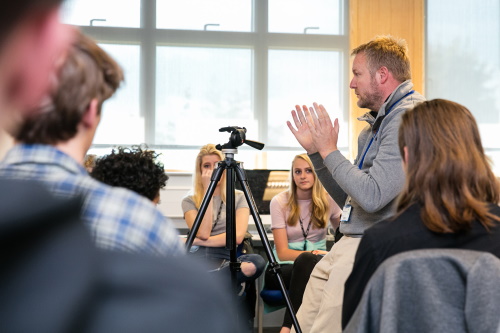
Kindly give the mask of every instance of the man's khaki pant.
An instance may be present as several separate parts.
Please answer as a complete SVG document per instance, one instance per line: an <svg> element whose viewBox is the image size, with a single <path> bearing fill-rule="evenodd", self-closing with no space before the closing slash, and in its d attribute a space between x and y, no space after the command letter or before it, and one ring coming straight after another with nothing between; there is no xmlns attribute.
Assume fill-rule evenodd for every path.
<svg viewBox="0 0 500 333"><path fill-rule="evenodd" d="M346 281L352 270L355 256L361 238L356 238L347 236L343 236L332 248L326 256L315 266L305 290L302 303L297 314L297 318L300 326L303 333L310 333L341 332L341 315L345 281ZM291 332L296 333L293 327Z"/></svg>

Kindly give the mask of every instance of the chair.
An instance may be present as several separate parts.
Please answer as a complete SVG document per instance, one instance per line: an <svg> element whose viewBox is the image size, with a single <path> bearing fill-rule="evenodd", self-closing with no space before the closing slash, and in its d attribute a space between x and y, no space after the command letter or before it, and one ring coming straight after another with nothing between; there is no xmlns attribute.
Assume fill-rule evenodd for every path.
<svg viewBox="0 0 500 333"><path fill-rule="evenodd" d="M442 332L500 332L498 310L500 306L500 259L489 253L469 250L447 249L430 249L405 252L387 259L377 270L366 287L360 303L344 331L348 333L375 332L435 333Z"/></svg>
<svg viewBox="0 0 500 333"><path fill-rule="evenodd" d="M265 304L269 305L271 307L276 307L280 308L284 307L286 303L281 290L267 289L263 288L260 293L260 297L261 297Z"/></svg>
<svg viewBox="0 0 500 333"><path fill-rule="evenodd" d="M258 332L262 333L263 329L263 314L270 313L279 310L285 307L286 303L282 293L281 289L268 289L263 287L260 292L260 299L258 303L258 308L257 312L258 320ZM263 285L263 281L259 281L262 283L259 285Z"/></svg>

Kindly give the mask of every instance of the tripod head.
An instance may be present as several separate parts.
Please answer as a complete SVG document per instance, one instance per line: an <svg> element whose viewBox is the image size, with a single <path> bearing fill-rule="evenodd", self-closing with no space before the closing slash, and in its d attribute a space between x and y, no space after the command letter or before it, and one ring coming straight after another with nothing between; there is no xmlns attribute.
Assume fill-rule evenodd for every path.
<svg viewBox="0 0 500 333"><path fill-rule="evenodd" d="M219 128L219 132L231 132L230 138L228 142L222 145L220 144L216 145L216 149L220 150L227 149L235 149L240 146L244 143L256 149L261 150L264 148L264 144L256 141L246 140L246 131L247 131L245 127L231 126Z"/></svg>

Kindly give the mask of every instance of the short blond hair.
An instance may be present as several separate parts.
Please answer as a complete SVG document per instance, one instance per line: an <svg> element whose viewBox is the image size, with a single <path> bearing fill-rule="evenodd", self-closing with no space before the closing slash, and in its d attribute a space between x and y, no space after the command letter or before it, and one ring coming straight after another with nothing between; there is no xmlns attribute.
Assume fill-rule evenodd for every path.
<svg viewBox="0 0 500 333"><path fill-rule="evenodd" d="M408 54L408 47L406 41L403 39L398 39L388 35L386 36L377 36L367 43L361 45L352 50L351 55L363 54L366 56L369 72L373 76L378 69L382 67L386 67L396 80L402 82L411 79L411 69Z"/></svg>

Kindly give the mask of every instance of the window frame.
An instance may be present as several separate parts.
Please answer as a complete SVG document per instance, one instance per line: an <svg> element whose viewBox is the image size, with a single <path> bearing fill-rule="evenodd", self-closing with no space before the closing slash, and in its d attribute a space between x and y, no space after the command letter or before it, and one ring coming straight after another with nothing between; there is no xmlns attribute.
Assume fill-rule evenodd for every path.
<svg viewBox="0 0 500 333"><path fill-rule="evenodd" d="M156 46L177 46L250 48L253 52L253 96L252 101L254 116L259 121L258 133L249 133L249 138L266 143L266 151L296 151L302 149L295 146L278 146L268 145L268 53L270 49L325 51L335 51L341 53L341 91L339 104L343 107L344 119L349 119L349 46L348 23L349 19L348 0L340 0L341 12L343 16L341 20L341 35L300 34L288 33L268 33L268 0L253 0L252 24L253 32L244 32L160 29L156 29L156 1L141 0L140 28L113 27L101 26L80 26L81 31L94 38L98 43L115 44L127 44L140 45L140 115L144 116L145 136L144 140L151 149L169 150L188 149L196 149L200 148L186 145L156 144L155 139L156 95ZM91 149L112 148L123 143L119 142L105 144L93 144ZM347 152L349 147L339 147L340 150ZM291 99L291 105L297 102ZM287 119L283 119L283 124Z"/></svg>

